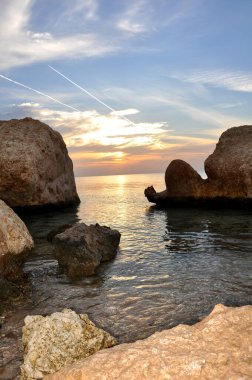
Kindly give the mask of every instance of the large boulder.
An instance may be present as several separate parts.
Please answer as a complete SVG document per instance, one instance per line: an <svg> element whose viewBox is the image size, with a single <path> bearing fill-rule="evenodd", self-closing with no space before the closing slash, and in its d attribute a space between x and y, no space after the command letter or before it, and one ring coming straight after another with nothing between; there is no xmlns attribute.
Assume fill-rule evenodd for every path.
<svg viewBox="0 0 252 380"><path fill-rule="evenodd" d="M79 202L79 198L76 191L72 162L68 155L67 149L61 135L45 124L37 120L30 118L26 118L21 120L11 120L0 123L0 196L10 207L26 207L50 205L62 205L71 204Z"/></svg>
<svg viewBox="0 0 252 380"><path fill-rule="evenodd" d="M182 160L173 160L170 164L166 170L165 177L166 189L168 197L179 197L177 198L193 197L197 198L201 196L204 184L204 182L200 175L192 168L189 164Z"/></svg>
<svg viewBox="0 0 252 380"><path fill-rule="evenodd" d="M31 236L25 225L20 218L16 215L14 211L9 207L0 199L0 277L7 279L11 281L19 280L22 276L22 264L25 257L33 247L34 244Z"/></svg>
<svg viewBox="0 0 252 380"><path fill-rule="evenodd" d="M210 190L209 197L211 193L218 196L233 198L252 198L252 126L243 126L229 129L222 134L214 152L205 160L205 171L208 177L208 182L207 186Z"/></svg>
<svg viewBox="0 0 252 380"><path fill-rule="evenodd" d="M237 308L228 308L218 304L209 316L200 322L192 326L182 325L155 334L144 340L128 344L122 344L110 349L101 351L88 358L81 361L50 376L46 376L44 380L101 380L105 379L114 380L151 380L179 379L192 380L213 379L217 380L240 379L248 380L252 378L252 369L251 365L252 357L252 306L245 306Z"/></svg>
<svg viewBox="0 0 252 380"><path fill-rule="evenodd" d="M99 266L101 262L107 261L113 259L116 255L120 240L121 234L117 231L105 226L101 226L98 224L88 226L84 223L78 223L70 228L67 228L65 231L54 236L53 241L55 245L55 254L60 266L66 273L69 277L82 276L89 276L95 273L95 269Z"/></svg>
<svg viewBox="0 0 252 380"><path fill-rule="evenodd" d="M145 189L145 195L149 201L161 206L203 206L207 205L221 207L225 206L246 207L252 208L252 126L241 126L232 128L223 133L220 138L215 150L205 161L205 171L208 177L205 181L189 164L181 160L173 160L169 165L166 171L165 176L166 190L160 193L156 192L153 186Z"/></svg>
<svg viewBox="0 0 252 380"><path fill-rule="evenodd" d="M45 375L54 373L63 367L71 364L78 360L88 357L97 351L105 348L114 346L116 342L115 338L103 330L97 327L91 322L86 314L77 314L73 311L69 309L65 309L61 312L56 312L49 316L44 317L39 315L31 316L26 316L24 323L22 340L24 349L24 362L21 368L21 380L29 380L42 379Z"/></svg>

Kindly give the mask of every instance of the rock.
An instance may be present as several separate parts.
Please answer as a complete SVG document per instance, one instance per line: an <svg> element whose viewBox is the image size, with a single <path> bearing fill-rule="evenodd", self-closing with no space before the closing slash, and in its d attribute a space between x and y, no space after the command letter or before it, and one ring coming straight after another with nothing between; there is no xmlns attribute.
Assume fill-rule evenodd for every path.
<svg viewBox="0 0 252 380"><path fill-rule="evenodd" d="M165 180L167 192L167 196L170 197L186 198L191 197L197 198L201 196L202 192L202 189L204 185L204 181L201 177L189 164L182 160L173 160L168 167L165 174Z"/></svg>
<svg viewBox="0 0 252 380"><path fill-rule="evenodd" d="M207 187L209 187L211 191L210 195L232 198L252 198L252 126L243 126L229 129L222 134L220 139L213 154L208 157L205 162L205 171L208 176L208 182Z"/></svg>
<svg viewBox="0 0 252 380"><path fill-rule="evenodd" d="M108 227L102 226L98 224L88 226L83 223L78 223L59 234L54 237L53 241L55 245L55 253L61 267L70 277L79 276L88 276L94 274L95 270L100 264L102 262L113 259L116 255L121 235L117 230L113 230Z"/></svg>
<svg viewBox="0 0 252 380"><path fill-rule="evenodd" d="M181 379L194 380L211 379L220 380L239 379L248 380L252 378L252 369L251 365L252 355L251 349L252 345L252 306L245 306L237 308L230 308L218 304L207 318L192 326L182 325L155 334L144 340L133 343L119 345L111 349L101 351L62 370L50 376L46 376L45 380L106 380L148 380Z"/></svg>
<svg viewBox="0 0 252 380"><path fill-rule="evenodd" d="M229 129L221 135L219 141L213 154L208 157L205 162L205 171L208 176L205 180L187 163L181 160L175 160L171 162L166 171L165 176L166 190L157 194L153 187L145 189L145 195L149 201L165 207L189 206L238 207L252 208L252 126L242 126Z"/></svg>
<svg viewBox="0 0 252 380"><path fill-rule="evenodd" d="M63 232L67 229L72 227L74 225L70 224L65 224L60 226L59 226L52 230L47 234L47 240L52 243L54 239L54 237L58 234L62 233Z"/></svg>
<svg viewBox="0 0 252 380"><path fill-rule="evenodd" d="M0 307L0 314L2 313L3 301L5 300L9 302L10 298L18 298L20 295L20 289L16 284L9 281L4 278L1 278L0 276L0 298L1 302ZM1 329L1 325L0 327Z"/></svg>
<svg viewBox="0 0 252 380"><path fill-rule="evenodd" d="M50 205L60 206L79 202L79 198L76 191L72 162L68 155L67 149L61 135L42 122L28 118L18 120L15 119L0 123L0 196L10 207L32 207Z"/></svg>
<svg viewBox="0 0 252 380"><path fill-rule="evenodd" d="M21 368L21 380L30 380L41 379L47 374L51 374L65 366L73 363L77 360L88 357L97 351L115 345L117 341L110 334L97 327L91 322L86 314L77 314L73 311L69 309L65 309L60 312L56 312L49 316L44 317L39 315L31 316L26 316L24 323L22 340L24 349L24 362Z"/></svg>
<svg viewBox="0 0 252 380"><path fill-rule="evenodd" d="M25 225L19 217L15 214L13 210L9 207L0 199L0 277L7 279L11 281L15 281L22 277L22 270L21 268L24 258L33 247L34 243L32 238L27 229Z"/></svg>

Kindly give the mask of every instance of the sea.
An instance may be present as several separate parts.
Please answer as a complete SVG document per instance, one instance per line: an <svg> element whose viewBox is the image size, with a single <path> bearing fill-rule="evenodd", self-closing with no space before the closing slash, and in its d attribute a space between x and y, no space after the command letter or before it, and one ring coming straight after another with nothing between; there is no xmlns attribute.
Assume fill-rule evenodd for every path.
<svg viewBox="0 0 252 380"><path fill-rule="evenodd" d="M5 316L3 327L4 338L0 345L4 353L2 379L15 378L22 359L21 338L21 329L25 315L41 314L46 315L69 307L79 313L87 313L95 323L115 336L119 342L128 342L147 337L152 333L181 324L193 324L209 314L215 305L219 303L229 306L238 306L252 303L252 212L247 210L175 209L161 210L150 204L144 196L144 189L153 184L157 191L165 190L164 174L135 174L123 175L75 178L81 202L79 206L56 211L47 211L43 213L29 213L22 216L35 241L35 249L25 263L24 270L28 277L30 286L28 294L12 304L11 308ZM59 272L52 245L46 239L48 232L62 224L75 222L98 223L119 230L121 234L120 248L114 261L102 264L94 276L74 280Z"/></svg>

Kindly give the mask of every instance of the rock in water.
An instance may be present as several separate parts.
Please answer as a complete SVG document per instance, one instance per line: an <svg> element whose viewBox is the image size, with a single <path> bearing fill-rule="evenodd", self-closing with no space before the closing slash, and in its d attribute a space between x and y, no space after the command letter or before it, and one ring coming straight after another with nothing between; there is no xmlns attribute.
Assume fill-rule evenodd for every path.
<svg viewBox="0 0 252 380"><path fill-rule="evenodd" d="M91 322L86 314L77 314L73 311L69 309L65 309L61 312L56 312L49 316L45 317L41 316L26 316L22 339L24 350L24 362L21 368L21 380L29 380L42 379L46 374L51 374L65 366L73 363L77 360L88 357L97 351L105 348L114 346L116 342L115 338L103 330L97 327Z"/></svg>
<svg viewBox="0 0 252 380"><path fill-rule="evenodd" d="M169 379L198 380L209 379L220 380L239 379L248 380L252 378L252 369L251 365L252 357L252 306L246 306L234 308L230 308L217 304L211 314L206 318L193 326L181 325L155 334L144 340L128 344L122 344L110 349L99 352L88 358L80 361L73 365L51 376L46 376L44 380L101 380L105 379L114 380L162 380Z"/></svg>
<svg viewBox="0 0 252 380"><path fill-rule="evenodd" d="M182 160L173 160L168 167L165 174L165 181L167 190L167 197L175 197L188 198L193 197L197 198L201 195L202 191L202 187L204 182L201 177L189 164Z"/></svg>
<svg viewBox="0 0 252 380"><path fill-rule="evenodd" d="M242 126L229 129L221 135L220 139L213 154L208 157L205 162L205 171L208 176L206 180L202 179L198 173L187 163L181 160L175 160L171 162L166 171L165 178L166 190L157 194L154 188L150 187L145 190L145 195L149 201L165 207L190 206L208 206L221 207L225 206L252 208L252 126Z"/></svg>
<svg viewBox="0 0 252 380"><path fill-rule="evenodd" d="M0 199L0 277L5 278L11 281L18 280L22 275L22 271L21 266L25 256L33 247L33 240L27 229L25 225L19 217L15 214L13 210L9 207Z"/></svg>
<svg viewBox="0 0 252 380"><path fill-rule="evenodd" d="M210 189L210 197L212 192L215 196L219 196L231 198L252 199L252 126L243 126L229 129L222 134L220 139L213 154L208 157L205 162L205 171L208 176L208 183L206 187Z"/></svg>
<svg viewBox="0 0 252 380"><path fill-rule="evenodd" d="M102 262L113 259L116 255L121 236L119 232L108 227L97 224L88 226L84 223L77 223L72 227L67 229L53 238L53 241L55 245L55 252L60 266L70 277L81 276L88 276L94 274L95 270L100 264Z"/></svg>
<svg viewBox="0 0 252 380"><path fill-rule="evenodd" d="M10 207L29 207L49 205L60 205L73 204L79 202L79 198L76 191L72 162L68 155L67 149L61 135L45 124L39 121L28 118L20 120L0 121L0 196Z"/></svg>

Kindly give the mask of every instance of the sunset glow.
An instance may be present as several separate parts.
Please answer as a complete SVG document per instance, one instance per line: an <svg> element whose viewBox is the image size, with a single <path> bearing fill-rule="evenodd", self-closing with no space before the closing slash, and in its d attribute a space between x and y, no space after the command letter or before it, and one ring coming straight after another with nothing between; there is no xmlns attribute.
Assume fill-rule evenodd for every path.
<svg viewBox="0 0 252 380"><path fill-rule="evenodd" d="M250 49L248 41L252 5L250 1L237 2L224 0L220 3L216 0L209 2L187 1L153 2L149 0L140 0L116 3L111 1L91 0L87 2L80 0L58 2L31 0L4 1L1 5L2 21L0 48L4 57L0 64L1 119L32 117L46 123L62 134L73 162L76 176L155 172L163 172L171 160L178 158L186 160L198 170L202 171L205 158L212 152L221 133L229 127L251 123L252 115L251 107L252 79ZM229 50L230 40L233 46ZM228 21L223 18L224 13Z"/></svg>

